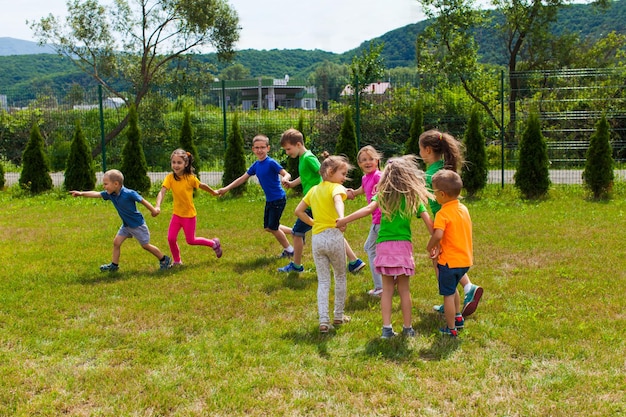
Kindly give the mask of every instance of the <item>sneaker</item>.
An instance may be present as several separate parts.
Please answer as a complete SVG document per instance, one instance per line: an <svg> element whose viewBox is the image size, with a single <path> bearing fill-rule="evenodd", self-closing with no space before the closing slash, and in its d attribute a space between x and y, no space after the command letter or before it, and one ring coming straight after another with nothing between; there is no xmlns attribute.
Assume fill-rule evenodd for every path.
<svg viewBox="0 0 626 417"><path fill-rule="evenodd" d="M110 264L101 265L100 267L100 271L103 272L114 272L119 270L119 266L112 263L108 263Z"/></svg>
<svg viewBox="0 0 626 417"><path fill-rule="evenodd" d="M279 257L280 258L292 258L294 255L294 251L289 251L285 249L284 249Z"/></svg>
<svg viewBox="0 0 626 417"><path fill-rule="evenodd" d="M456 329L450 329L446 326L447 327L441 328L439 330L442 335L447 336L454 338L458 337L458 333Z"/></svg>
<svg viewBox="0 0 626 417"><path fill-rule="evenodd" d="M457 315L455 318L455 326L457 330L460 330L464 328L464 319L462 315Z"/></svg>
<svg viewBox="0 0 626 417"><path fill-rule="evenodd" d="M382 288L376 288L368 291L368 295L375 297L381 297L383 290Z"/></svg>
<svg viewBox="0 0 626 417"><path fill-rule="evenodd" d="M462 312L463 317L468 317L476 311L479 302L483 294L483 288L479 286L472 284L472 288L465 295L464 300L464 304Z"/></svg>
<svg viewBox="0 0 626 417"><path fill-rule="evenodd" d="M351 317L347 315L344 314L342 318L340 319L334 319L333 324L333 325L337 326L348 323L351 321Z"/></svg>
<svg viewBox="0 0 626 417"><path fill-rule="evenodd" d="M173 262L171 265L172 268L178 268L183 266L183 262L181 261L177 262Z"/></svg>
<svg viewBox="0 0 626 417"><path fill-rule="evenodd" d="M416 334L414 329L412 327L406 328L403 327L402 334L405 337L415 337Z"/></svg>
<svg viewBox="0 0 626 417"><path fill-rule="evenodd" d="M434 311L440 313L440 314L444 314L444 306L443 304L441 305L434 305L433 308Z"/></svg>
<svg viewBox="0 0 626 417"><path fill-rule="evenodd" d="M211 248L214 250L217 257L217 258L221 258L222 256L222 250L220 240L217 238L213 238L214 246Z"/></svg>
<svg viewBox="0 0 626 417"><path fill-rule="evenodd" d="M381 338L384 339L389 339L394 337L397 336L397 333L392 330L394 329L390 328L384 327L382 329L382 333Z"/></svg>
<svg viewBox="0 0 626 417"><path fill-rule="evenodd" d="M357 258L354 262L349 262L348 267L349 272L356 274L358 272L366 266L366 265L361 259Z"/></svg>
<svg viewBox="0 0 626 417"><path fill-rule="evenodd" d="M304 271L304 269L303 265L299 267L298 267L293 263L295 262L290 262L289 264L284 267L278 269L279 272L283 272L287 273L294 272L300 273Z"/></svg>
<svg viewBox="0 0 626 417"><path fill-rule="evenodd" d="M163 259L159 262L160 264L160 269L163 270L168 269L172 266L172 262L171 258L165 255Z"/></svg>

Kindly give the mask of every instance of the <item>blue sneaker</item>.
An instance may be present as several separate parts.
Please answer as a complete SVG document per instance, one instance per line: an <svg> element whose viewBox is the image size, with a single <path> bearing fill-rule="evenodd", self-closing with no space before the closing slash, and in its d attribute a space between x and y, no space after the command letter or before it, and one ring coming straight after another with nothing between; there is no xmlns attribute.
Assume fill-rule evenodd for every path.
<svg viewBox="0 0 626 417"><path fill-rule="evenodd" d="M114 272L119 270L119 266L112 263L108 264L102 265L100 267L100 271L103 272Z"/></svg>
<svg viewBox="0 0 626 417"><path fill-rule="evenodd" d="M349 272L356 274L358 272L366 266L365 262L364 262L359 258L358 257L355 261L351 262L348 263L348 268Z"/></svg>
<svg viewBox="0 0 626 417"><path fill-rule="evenodd" d="M446 326L447 327L441 328L439 330L442 335L451 337L452 338L456 338L458 335L458 333L456 329L451 329Z"/></svg>
<svg viewBox="0 0 626 417"><path fill-rule="evenodd" d="M441 305L434 305L433 308L434 311L440 313L440 314L444 314L444 306L443 304Z"/></svg>
<svg viewBox="0 0 626 417"><path fill-rule="evenodd" d="M459 315L455 316L455 326L457 330L460 330L464 328L464 319L462 315Z"/></svg>
<svg viewBox="0 0 626 417"><path fill-rule="evenodd" d="M393 331L393 329L392 328L384 327L382 329L382 333L381 338L384 339L389 339L394 337L397 336L397 333Z"/></svg>
<svg viewBox="0 0 626 417"><path fill-rule="evenodd" d="M304 271L304 269L303 265L299 267L298 267L293 263L295 262L290 262L289 264L284 267L278 269L279 272L291 273L292 272L300 273Z"/></svg>
<svg viewBox="0 0 626 417"><path fill-rule="evenodd" d="M165 255L163 259L160 262L159 260L160 265L160 269L163 270L169 269L172 265L172 261L171 258Z"/></svg>
<svg viewBox="0 0 626 417"><path fill-rule="evenodd" d="M415 337L416 334L414 329L411 327L407 328L403 327L402 331L402 335L405 337Z"/></svg>
<svg viewBox="0 0 626 417"><path fill-rule="evenodd" d="M463 317L468 317L476 311L479 302L483 294L483 288L479 286L472 284L472 288L465 294L464 300L464 304L462 312Z"/></svg>

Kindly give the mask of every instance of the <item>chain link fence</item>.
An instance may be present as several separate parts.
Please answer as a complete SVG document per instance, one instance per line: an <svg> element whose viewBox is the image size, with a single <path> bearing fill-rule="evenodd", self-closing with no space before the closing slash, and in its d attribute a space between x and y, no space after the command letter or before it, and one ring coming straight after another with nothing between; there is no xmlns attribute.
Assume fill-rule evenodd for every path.
<svg viewBox="0 0 626 417"><path fill-rule="evenodd" d="M279 161L287 160L278 143L281 133L291 127L301 127L307 140L307 147L317 154L327 151L333 153L343 121L345 107L355 105L354 93L342 82L326 82L317 86L312 80L286 77L282 79L259 78L237 81L214 81L207 84L203 94L180 96L164 90L155 90L141 102L139 113L144 151L151 171L169 171L169 155L178 145L184 109L190 109L195 140L203 171L220 171L227 140L235 115L248 148L254 135L262 133L270 138L272 146L271 155ZM626 111L624 100L625 77L623 69L585 69L575 70L484 74L480 94L490 111L483 111L483 125L493 182L509 181L517 162L517 143L531 110L539 113L553 169L572 176L564 182L581 183L580 175L589 141L601 116L606 115L611 125L612 142L615 160L622 164L626 158ZM52 171L63 171L73 135L78 122L93 149L103 144L102 131L109 132L126 117L127 110L123 100L103 95L101 103L97 87L85 88L75 84L68 87L45 85L31 91L0 88L0 157L9 165L19 168L21 157L33 123L38 123L43 136ZM364 86L356 117L359 146L371 144L388 156L402 154L411 123L411 109L419 99L424 107L424 129L435 127L462 139L473 101L459 83L436 74L416 74L392 78ZM94 158L99 169L118 167L121 163L121 151L126 138L123 133L105 145L106 160L99 155ZM507 100L512 93L516 97L514 109Z"/></svg>

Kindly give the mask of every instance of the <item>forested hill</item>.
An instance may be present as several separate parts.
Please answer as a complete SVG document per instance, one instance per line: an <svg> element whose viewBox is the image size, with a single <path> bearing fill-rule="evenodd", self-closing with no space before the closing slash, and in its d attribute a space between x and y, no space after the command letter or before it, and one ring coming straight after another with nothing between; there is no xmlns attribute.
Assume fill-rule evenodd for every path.
<svg viewBox="0 0 626 417"><path fill-rule="evenodd" d="M363 48L367 48L370 42L385 42L383 54L387 68L404 67L411 67L415 65L415 43L417 35L427 26L428 21L421 21L386 33L378 38L364 41L358 48L339 54L318 50L243 50L238 52L235 62L249 69L251 77L264 76L283 78L285 74L298 77L306 77L314 70L315 66L324 61L339 63L350 63L353 57ZM90 82L69 60L53 54L26 55L42 49L24 49L24 55L11 55L16 53L16 41L25 47L24 41L7 38L0 38L0 95L5 86L20 86L29 87L43 85L58 87L76 82L84 85ZM609 10L603 12L590 5L576 4L563 9L552 29L554 33L579 33L581 39L593 39L611 32L626 33L626 0L614 1ZM494 31L481 31L477 36L481 62L504 65L506 61ZM216 63L218 73L226 65L217 63L214 54L198 55L199 60Z"/></svg>

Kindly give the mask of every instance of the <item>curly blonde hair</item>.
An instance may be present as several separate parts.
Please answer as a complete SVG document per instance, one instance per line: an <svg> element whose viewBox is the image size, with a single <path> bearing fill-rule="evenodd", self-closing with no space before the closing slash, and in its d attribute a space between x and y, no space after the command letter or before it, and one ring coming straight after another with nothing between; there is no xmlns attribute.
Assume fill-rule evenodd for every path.
<svg viewBox="0 0 626 417"><path fill-rule="evenodd" d="M406 155L401 157L392 158L388 160L377 187L377 199L381 212L386 218L391 219L395 214L399 214L404 217L409 217L418 211L420 204L427 204L429 199L434 199L434 196L427 190L424 173L417 168L417 159L415 155Z"/></svg>

